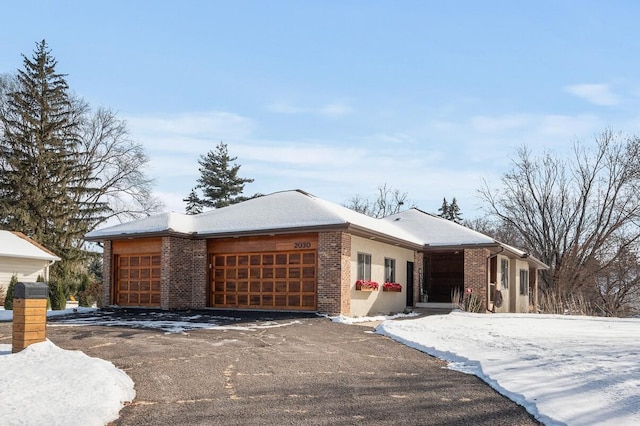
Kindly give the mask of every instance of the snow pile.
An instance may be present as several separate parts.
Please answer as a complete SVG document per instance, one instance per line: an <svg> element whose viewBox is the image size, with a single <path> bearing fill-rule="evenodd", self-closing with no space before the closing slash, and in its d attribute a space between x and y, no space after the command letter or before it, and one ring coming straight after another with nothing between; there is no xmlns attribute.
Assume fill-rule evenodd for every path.
<svg viewBox="0 0 640 426"><path fill-rule="evenodd" d="M125 402L131 401L135 398L134 383L124 372L116 368L112 363L99 359L90 357L79 351L70 351L59 348L48 341L31 345L16 354L11 354L11 345L0 345L0 417L3 425L55 425L104 425L116 419Z"/></svg>
<svg viewBox="0 0 640 426"><path fill-rule="evenodd" d="M480 377L499 392L522 405L539 420L547 424L592 425L597 424L640 425L640 319L626 319L546 315L508 314L475 314L456 312L448 315L422 317L415 320L387 321L377 327L377 332L449 362L450 368Z"/></svg>
<svg viewBox="0 0 640 426"><path fill-rule="evenodd" d="M60 316L67 315L75 313L85 313L97 311L97 308L82 307L78 307L73 305L69 302L67 302L67 306L71 306L69 308L62 310L47 310L47 317ZM13 310L5 310L4 308L0 308L0 322L5 322L12 321L13 317Z"/></svg>
<svg viewBox="0 0 640 426"><path fill-rule="evenodd" d="M381 321L397 319L402 318L408 318L418 316L419 314L412 312L407 314L400 313L392 315L385 315L366 317L349 317L342 315L337 316L333 317L328 317L334 322L346 324L354 324L359 323Z"/></svg>

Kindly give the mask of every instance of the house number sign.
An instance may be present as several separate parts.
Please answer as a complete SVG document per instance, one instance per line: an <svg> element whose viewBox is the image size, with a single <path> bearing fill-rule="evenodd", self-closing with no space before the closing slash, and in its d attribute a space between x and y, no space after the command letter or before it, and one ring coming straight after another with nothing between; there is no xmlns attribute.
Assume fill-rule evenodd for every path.
<svg viewBox="0 0 640 426"><path fill-rule="evenodd" d="M280 250L284 251L299 250L311 250L317 248L317 242L313 241L294 241L289 242L285 243L277 243L275 248L280 251Z"/></svg>

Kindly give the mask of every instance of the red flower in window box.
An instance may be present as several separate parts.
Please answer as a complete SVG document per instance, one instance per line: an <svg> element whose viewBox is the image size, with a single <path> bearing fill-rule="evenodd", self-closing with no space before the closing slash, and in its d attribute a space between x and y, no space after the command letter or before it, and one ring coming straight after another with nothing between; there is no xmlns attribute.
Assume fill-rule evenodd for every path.
<svg viewBox="0 0 640 426"><path fill-rule="evenodd" d="M356 290L361 291L377 291L379 286L380 285L376 282L372 281L371 281L360 280L356 281Z"/></svg>
<svg viewBox="0 0 640 426"><path fill-rule="evenodd" d="M401 292L402 290L402 285L398 283L385 282L383 285L383 291L396 292Z"/></svg>

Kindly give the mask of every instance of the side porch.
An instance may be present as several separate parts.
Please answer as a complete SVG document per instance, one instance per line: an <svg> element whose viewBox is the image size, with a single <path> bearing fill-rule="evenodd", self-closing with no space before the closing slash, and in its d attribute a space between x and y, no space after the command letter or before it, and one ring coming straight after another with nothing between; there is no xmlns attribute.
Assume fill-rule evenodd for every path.
<svg viewBox="0 0 640 426"><path fill-rule="evenodd" d="M471 302L477 305L476 312L509 312L518 313L535 312L537 308L538 269L527 261L527 257L514 256L497 247L484 248L455 248L425 251L422 268L423 272L418 298L415 308L446 312L456 308L459 301Z"/></svg>

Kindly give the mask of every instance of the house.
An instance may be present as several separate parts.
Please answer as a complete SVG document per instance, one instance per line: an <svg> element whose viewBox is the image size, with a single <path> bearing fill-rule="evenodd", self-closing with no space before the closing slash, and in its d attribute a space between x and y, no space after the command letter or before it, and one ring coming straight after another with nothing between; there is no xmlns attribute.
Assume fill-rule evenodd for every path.
<svg viewBox="0 0 640 426"><path fill-rule="evenodd" d="M84 236L89 241L102 242L104 250L104 299L106 304L167 309L223 308L310 311L357 316L403 311L419 302L425 290L427 303L450 302L451 289L458 287L475 293L489 310L494 309L492 298L498 291L509 290L497 311L528 312L530 288L537 286L537 270L546 266L534 258L474 231L414 209L383 219L372 218L298 190L278 192L193 216L170 212L96 230ZM517 288L519 270L527 270L527 279L521 278L526 298L515 291L513 310L511 304L511 286ZM377 291L366 291L355 284L359 280L379 282ZM400 283L402 291L384 291L384 282ZM504 260L508 266L498 271Z"/></svg>
<svg viewBox="0 0 640 426"><path fill-rule="evenodd" d="M55 262L61 259L50 251L22 233L0 230L0 287L6 289L13 275L17 276L19 282L36 282L39 276L47 282L49 278L49 267Z"/></svg>

